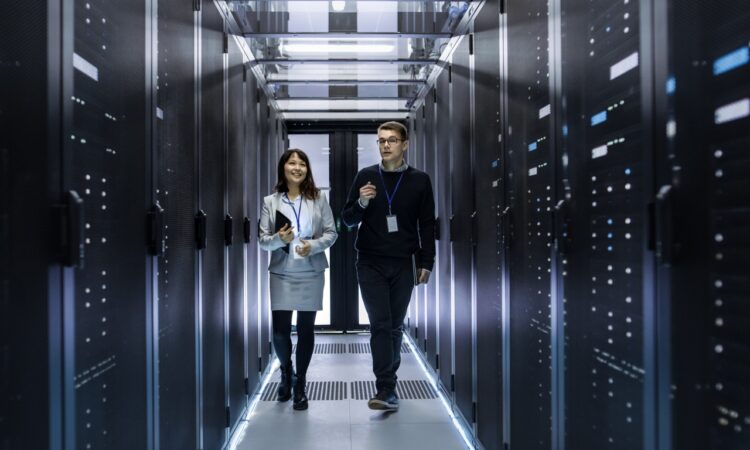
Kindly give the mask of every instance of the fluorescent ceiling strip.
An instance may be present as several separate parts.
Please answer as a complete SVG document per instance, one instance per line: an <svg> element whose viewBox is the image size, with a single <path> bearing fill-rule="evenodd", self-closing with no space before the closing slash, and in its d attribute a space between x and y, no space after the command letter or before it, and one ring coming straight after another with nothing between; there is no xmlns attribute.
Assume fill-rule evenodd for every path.
<svg viewBox="0 0 750 450"><path fill-rule="evenodd" d="M392 45L382 44L357 44L354 43L350 44L285 44L282 51L289 53L390 53L396 48Z"/></svg>

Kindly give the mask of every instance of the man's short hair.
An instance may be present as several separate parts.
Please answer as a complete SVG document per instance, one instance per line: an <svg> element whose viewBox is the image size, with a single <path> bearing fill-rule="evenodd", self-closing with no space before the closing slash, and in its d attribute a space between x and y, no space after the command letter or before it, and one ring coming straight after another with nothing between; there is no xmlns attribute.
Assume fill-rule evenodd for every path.
<svg viewBox="0 0 750 450"><path fill-rule="evenodd" d="M385 130L398 131L400 135L403 140L408 140L408 132L406 127L402 124L398 122L393 121L389 121L384 123L379 126L377 131Z"/></svg>

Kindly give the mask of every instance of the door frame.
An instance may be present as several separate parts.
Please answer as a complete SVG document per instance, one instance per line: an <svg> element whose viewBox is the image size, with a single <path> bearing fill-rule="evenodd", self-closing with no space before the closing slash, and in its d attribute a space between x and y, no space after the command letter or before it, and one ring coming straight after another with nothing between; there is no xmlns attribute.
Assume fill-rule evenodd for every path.
<svg viewBox="0 0 750 450"><path fill-rule="evenodd" d="M329 195L329 200L339 236L330 253L331 325L317 325L315 330L348 332L367 331L370 325L359 324L358 307L358 286L356 277L347 270L355 265L356 257L354 246L356 235L354 230L348 231L341 219L340 214L345 204L349 189L358 171L357 146L357 133L375 133L379 124L387 120L349 122L337 121L291 121L286 123L289 134L328 134L331 149L329 163L331 189ZM395 119L403 123L402 119Z"/></svg>

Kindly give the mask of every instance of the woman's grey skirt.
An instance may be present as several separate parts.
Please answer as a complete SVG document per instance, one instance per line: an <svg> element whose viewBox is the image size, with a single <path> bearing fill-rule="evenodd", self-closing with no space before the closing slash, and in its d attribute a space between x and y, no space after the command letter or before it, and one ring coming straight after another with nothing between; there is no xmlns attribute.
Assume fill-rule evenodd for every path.
<svg viewBox="0 0 750 450"><path fill-rule="evenodd" d="M324 286L324 272L308 271L310 272L298 272L286 274L270 273L270 288L271 310L279 310L316 311L322 310L322 301Z"/></svg>

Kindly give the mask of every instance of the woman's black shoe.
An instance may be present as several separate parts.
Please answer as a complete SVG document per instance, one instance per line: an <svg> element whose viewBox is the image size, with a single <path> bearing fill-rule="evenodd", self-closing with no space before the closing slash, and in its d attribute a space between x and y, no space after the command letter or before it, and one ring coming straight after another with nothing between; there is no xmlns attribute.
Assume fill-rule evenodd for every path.
<svg viewBox="0 0 750 450"><path fill-rule="evenodd" d="M280 368L281 376L281 380L278 387L277 394L277 401L281 402L285 402L289 400L292 396L292 388L294 384L294 371L291 363L285 366L283 364Z"/></svg>
<svg viewBox="0 0 750 450"><path fill-rule="evenodd" d="M293 404L293 410L306 410L308 407L308 399L306 395L306 380L304 376L299 376L295 385L293 389L294 393Z"/></svg>

